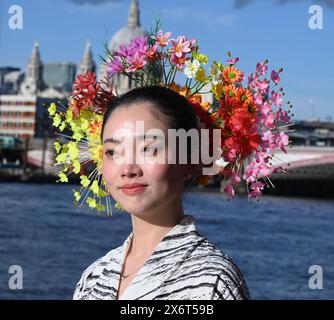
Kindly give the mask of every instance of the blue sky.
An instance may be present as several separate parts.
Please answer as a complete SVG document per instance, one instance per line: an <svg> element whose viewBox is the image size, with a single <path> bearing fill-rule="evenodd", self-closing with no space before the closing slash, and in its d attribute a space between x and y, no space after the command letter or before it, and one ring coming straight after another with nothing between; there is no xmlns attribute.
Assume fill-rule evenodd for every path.
<svg viewBox="0 0 334 320"><path fill-rule="evenodd" d="M167 1L139 0L141 25L149 30L158 14L162 18L163 30L172 32L175 36L182 34L199 40L202 52L208 54L211 60L225 61L226 51L231 51L233 56L241 58L238 67L247 73L254 71L256 63L267 58L272 68L283 67L282 84L286 92L285 99L293 102L295 119L308 119L313 114L323 120L330 116L334 119L334 105L332 95L334 89L334 1L282 0L171 0ZM0 0L0 66L10 65L24 68L31 53L34 40L39 40L42 61L46 62L69 61L78 63L82 56L86 40L91 40L95 61L99 62L98 56L103 54L103 43L111 38L116 31L126 24L130 0ZM8 27L9 7L14 4L19 5L23 8L23 30L12 30ZM309 7L314 4L320 4L323 10L323 30L312 30L307 26L310 18ZM309 101L313 100L313 109Z"/></svg>

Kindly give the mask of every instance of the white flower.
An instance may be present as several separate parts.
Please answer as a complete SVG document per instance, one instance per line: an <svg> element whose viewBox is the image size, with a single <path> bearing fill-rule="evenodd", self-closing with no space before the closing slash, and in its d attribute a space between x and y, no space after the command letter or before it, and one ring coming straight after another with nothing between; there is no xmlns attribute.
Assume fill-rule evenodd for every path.
<svg viewBox="0 0 334 320"><path fill-rule="evenodd" d="M185 64L184 74L188 77L186 78L193 78L195 77L198 70L200 66L200 62L198 60L194 59L193 61L187 61Z"/></svg>
<svg viewBox="0 0 334 320"><path fill-rule="evenodd" d="M211 67L210 70L210 72L212 76L212 81L213 85L216 85L221 82L222 78L222 74L221 70L219 70L217 63L214 62Z"/></svg>

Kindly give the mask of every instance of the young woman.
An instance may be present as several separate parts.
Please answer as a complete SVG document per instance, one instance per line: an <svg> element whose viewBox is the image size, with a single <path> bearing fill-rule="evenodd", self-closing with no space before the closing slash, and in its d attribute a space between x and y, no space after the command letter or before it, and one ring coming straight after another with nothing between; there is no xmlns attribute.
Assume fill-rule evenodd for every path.
<svg viewBox="0 0 334 320"><path fill-rule="evenodd" d="M104 152L102 170L108 189L114 199L131 215L132 231L121 247L112 250L103 257L96 261L84 271L75 289L74 299L175 299L179 300L244 299L250 298L247 286L241 273L232 260L197 231L194 217L184 213L182 198L186 182L199 172L200 165L178 161L180 157L177 144L175 152L169 146L168 135L169 129L199 130L197 119L193 108L183 96L164 87L152 86L135 89L113 100L105 114L101 134ZM188 140L184 147L189 157L192 151ZM143 124L145 135L138 134L138 124ZM171 163L171 153L176 157L177 161ZM147 134L156 130L157 136Z"/></svg>

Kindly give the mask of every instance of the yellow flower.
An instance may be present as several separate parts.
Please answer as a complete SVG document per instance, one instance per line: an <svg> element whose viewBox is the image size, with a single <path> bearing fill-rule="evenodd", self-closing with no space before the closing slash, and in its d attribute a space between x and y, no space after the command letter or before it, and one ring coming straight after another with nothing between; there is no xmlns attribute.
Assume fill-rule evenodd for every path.
<svg viewBox="0 0 334 320"><path fill-rule="evenodd" d="M81 181L80 183L83 187L87 188L90 183L90 180L86 177L88 176L83 175L81 176L80 177Z"/></svg>
<svg viewBox="0 0 334 320"><path fill-rule="evenodd" d="M203 67L201 66L196 73L196 75L195 79L200 82L207 82L209 81L209 77L207 77L205 71Z"/></svg>
<svg viewBox="0 0 334 320"><path fill-rule="evenodd" d="M206 65L208 62L208 56L202 53L194 52L193 57L197 60L204 65Z"/></svg>
<svg viewBox="0 0 334 320"><path fill-rule="evenodd" d="M96 180L94 180L92 184L89 189L89 190L93 191L94 194L97 195L99 194L99 188L98 181Z"/></svg>
<svg viewBox="0 0 334 320"><path fill-rule="evenodd" d="M81 196L78 191L77 191L73 189L74 190L72 190L74 194L75 200L77 203L81 198Z"/></svg>
<svg viewBox="0 0 334 320"><path fill-rule="evenodd" d="M60 180L60 182L68 182L68 179L65 173L61 172L60 172L58 176L59 176Z"/></svg>
<svg viewBox="0 0 334 320"><path fill-rule="evenodd" d="M48 109L49 115L51 116L55 115L56 111L56 105L55 103L51 103L49 108Z"/></svg>
<svg viewBox="0 0 334 320"><path fill-rule="evenodd" d="M53 119L53 126L57 127L59 126L61 122L61 118L59 114L56 114Z"/></svg>
<svg viewBox="0 0 334 320"><path fill-rule="evenodd" d="M54 146L57 153L59 153L59 152L61 148L61 146L59 142L57 141L53 143Z"/></svg>
<svg viewBox="0 0 334 320"><path fill-rule="evenodd" d="M217 85L214 85L212 90L215 95L216 99L220 99L222 95L224 87L222 83L218 83Z"/></svg>
<svg viewBox="0 0 334 320"><path fill-rule="evenodd" d="M96 200L90 197L87 197L86 202L90 208L96 208Z"/></svg>

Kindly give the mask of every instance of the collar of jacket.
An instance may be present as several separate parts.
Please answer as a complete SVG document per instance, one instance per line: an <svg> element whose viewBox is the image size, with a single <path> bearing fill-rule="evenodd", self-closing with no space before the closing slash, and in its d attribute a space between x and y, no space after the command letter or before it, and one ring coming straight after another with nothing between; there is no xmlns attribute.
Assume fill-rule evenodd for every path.
<svg viewBox="0 0 334 320"><path fill-rule="evenodd" d="M198 233L193 216L189 215L185 215L182 220L167 233L161 241L151 256L140 269L123 293L118 299L122 300L145 299L151 299L164 281L168 281L171 275L175 274L182 264L197 247L201 243L207 239ZM103 260L108 262L104 267L97 282L102 281L101 285L105 284L109 287L118 288L120 280L120 276L127 252L133 236L133 231L128 237L121 246L109 252ZM113 292L111 298L115 299L117 292Z"/></svg>

